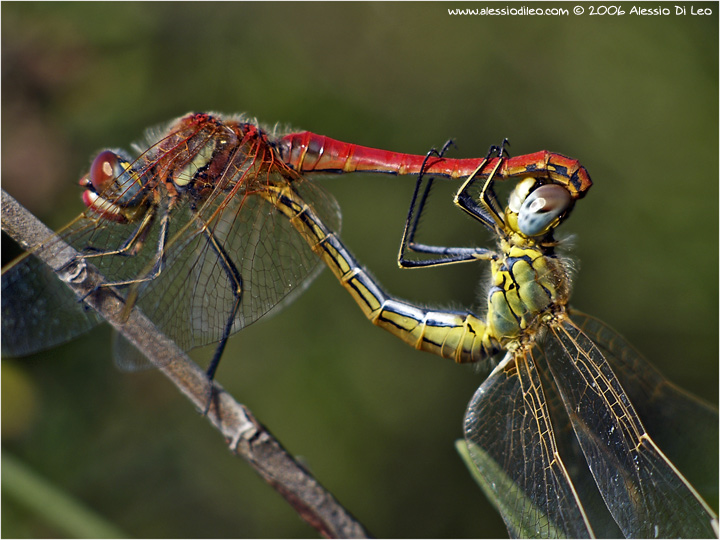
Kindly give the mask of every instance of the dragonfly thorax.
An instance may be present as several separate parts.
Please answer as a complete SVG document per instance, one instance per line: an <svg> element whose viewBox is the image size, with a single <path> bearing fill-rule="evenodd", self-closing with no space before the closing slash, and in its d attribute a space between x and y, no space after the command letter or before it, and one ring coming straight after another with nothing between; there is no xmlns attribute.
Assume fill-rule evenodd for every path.
<svg viewBox="0 0 720 540"><path fill-rule="evenodd" d="M149 161L159 178L164 179L169 192L183 193L190 190L196 197L209 189L211 190L228 181L228 167L231 160L232 151L238 149L239 129L236 122L222 122L220 118L201 113L194 113L180 119L171 128L168 136L158 142L144 158Z"/></svg>
<svg viewBox="0 0 720 540"><path fill-rule="evenodd" d="M558 257L544 253L542 247L534 246L506 245L503 251L503 256L492 262L492 278L491 287L488 293L487 333L502 345L517 340L520 336L528 334L527 330L533 327L545 315L567 304L570 294L569 273L566 267Z"/></svg>
<svg viewBox="0 0 720 540"><path fill-rule="evenodd" d="M176 203L180 196L186 193L196 200L202 199L218 187L225 188L243 171L242 163L253 163L252 158L233 164L233 158L239 147L239 136L243 134L244 123L226 122L207 114L190 114L171 125L166 135L155 141L145 150L139 149L140 157L133 161L122 151L105 150L95 158L87 174L79 182L86 190L83 195L83 201L94 213L107 220L123 223L132 222L142 215L153 202L152 192L163 183L169 197ZM240 156L250 157L254 148L249 143Z"/></svg>

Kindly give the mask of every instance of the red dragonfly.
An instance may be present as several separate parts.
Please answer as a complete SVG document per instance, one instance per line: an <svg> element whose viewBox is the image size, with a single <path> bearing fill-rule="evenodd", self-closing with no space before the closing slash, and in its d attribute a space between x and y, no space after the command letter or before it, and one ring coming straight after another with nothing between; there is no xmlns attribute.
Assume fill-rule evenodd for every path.
<svg viewBox="0 0 720 540"><path fill-rule="evenodd" d="M463 362L486 360L500 352L506 354L472 399L466 418L466 439L476 469L485 479L512 534L520 536L548 535L591 536L595 532L618 536L712 535L717 517L659 448L679 443L663 434L685 432L682 423L692 416L703 435L717 425L717 412L687 396L668 382L606 325L567 308L570 286L566 265L556 255L553 233L592 185L586 170L577 161L548 151L511 158L489 155L481 159L447 159L437 153L417 156L371 149L308 133L275 136L245 119L192 114L176 121L160 135L151 134L135 160L121 152L101 151L81 181L86 211L58 234L77 249L120 291L184 349L218 342L207 376L212 379L229 335L287 303L311 281L323 259L373 322L418 348ZM483 260L491 263L493 278L485 320L470 313L421 308L386 295L337 238L341 215L334 200L305 177L310 172L346 173L355 171L420 175L401 246L434 257L416 266ZM27 354L73 338L101 321L29 253L11 266L2 275L2 323L3 353ZM418 219L412 215L423 174L466 179L454 202L497 236L499 249L434 247L413 242ZM495 181L518 179L506 208L494 193ZM135 365L136 355L119 341L119 361ZM477 180L485 180L479 194L470 190ZM418 216L428 195L427 188L419 201ZM655 425L647 432L640 416Z"/></svg>
<svg viewBox="0 0 720 540"><path fill-rule="evenodd" d="M419 174L426 157L360 147L307 132L276 135L241 116L230 118L195 112L172 122L165 130L149 132L145 144L136 145L137 157L106 149L95 158L88 173L80 180L86 210L58 233L59 237L80 251L88 261L96 265L110 285L123 290L128 306L138 305L164 333L185 350L213 343L219 343L206 373L212 380L229 336L262 317L277 305L286 306L320 272L319 259L291 224L265 198L255 195L290 182L332 230L340 229L340 212L333 197L303 177L307 173L332 173L358 171L398 174ZM89 310L30 253L5 268L2 277L2 353L17 357L56 346L87 331L103 320L95 312ZM496 176L506 178L542 173L567 186L575 198L581 198L592 184L585 170L577 161L547 151L503 160ZM425 172L455 178L468 177L484 161L479 159L438 158L428 161ZM122 338L116 342L115 357L121 367L133 369L144 362Z"/></svg>

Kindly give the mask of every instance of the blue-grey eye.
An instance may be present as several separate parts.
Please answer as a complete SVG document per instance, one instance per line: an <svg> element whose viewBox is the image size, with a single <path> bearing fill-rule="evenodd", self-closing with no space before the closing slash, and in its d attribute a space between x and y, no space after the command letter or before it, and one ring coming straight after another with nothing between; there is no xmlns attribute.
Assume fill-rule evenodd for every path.
<svg viewBox="0 0 720 540"><path fill-rule="evenodd" d="M546 184L536 189L524 200L518 213L518 228L524 234L531 237L540 235L545 233L559 216L567 210L572 203L571 194L563 187L556 184Z"/></svg>

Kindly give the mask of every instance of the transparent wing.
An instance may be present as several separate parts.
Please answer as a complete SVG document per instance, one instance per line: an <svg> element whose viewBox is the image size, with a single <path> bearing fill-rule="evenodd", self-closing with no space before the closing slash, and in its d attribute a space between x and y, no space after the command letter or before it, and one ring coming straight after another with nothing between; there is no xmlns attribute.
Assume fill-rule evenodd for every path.
<svg viewBox="0 0 720 540"><path fill-rule="evenodd" d="M232 273L240 278L240 307L231 326L234 333L266 314L274 307L287 305L320 272L319 260L286 218L253 190L261 188L263 182L292 182L334 230L339 230L340 212L334 199L287 168L264 168L262 181L246 174L241 185L227 181L218 183L211 195L199 205L190 196L169 200L162 184L156 186L155 196L162 202L148 206L148 224L140 233L139 222L121 223L108 220L89 210L59 233L61 238L87 256L87 261L97 267L109 283L130 282L118 288L132 306L137 305L166 334L184 350L219 341L236 302ZM91 328L102 319L76 298L54 274L30 254L10 265L2 275L2 330L3 354L26 355L68 341ZM120 339L120 365L125 368L146 367L137 354ZM168 222L167 241L161 242L163 217ZM162 250L162 265L158 267L158 255ZM122 247L132 247L117 254Z"/></svg>
<svg viewBox="0 0 720 540"><path fill-rule="evenodd" d="M536 362L536 367L541 379L554 429L555 442L571 479L574 490L595 535L599 538L622 538L622 533L608 510L591 473L587 466L586 461L577 439L554 380L550 372L544 351L536 344L533 356Z"/></svg>
<svg viewBox="0 0 720 540"><path fill-rule="evenodd" d="M720 423L717 408L690 394L669 381L616 331L599 320L572 309L570 315L573 322L597 345L621 383L649 435L663 452L708 502L718 500L718 462L720 436L718 430Z"/></svg>
<svg viewBox="0 0 720 540"><path fill-rule="evenodd" d="M193 215L188 207L180 209L172 216L170 234L164 267L159 276L138 286L137 303L161 330L185 350L219 341L236 299L233 292L234 284L228 273L231 264L241 281L240 305L231 332L236 332L260 318L280 303L287 305L289 295L292 300L321 269L318 258L307 243L286 218L261 196L236 192L232 198L216 198L206 205L199 216ZM305 190L312 193L316 208L334 227L339 225L339 211L333 200L311 186L305 186ZM227 256L226 261L214 250L205 232L206 228Z"/></svg>
<svg viewBox="0 0 720 540"><path fill-rule="evenodd" d="M560 324L553 326L544 344L549 367L587 463L607 507L626 537L714 537L714 514L680 473L658 448L645 430L632 404L601 352L591 339L568 319Z"/></svg>
<svg viewBox="0 0 720 540"><path fill-rule="evenodd" d="M88 307L41 261L31 253L26 253L4 268L2 274L2 354L20 357L59 345L88 331L104 319ZM89 253L96 246L106 250L116 250L137 230L137 224L123 224L103 219L96 214L86 211L42 244L47 247L61 240L69 244L82 253ZM91 257L88 261L98 266L109 281L122 281L147 264L147 252L142 252L136 257Z"/></svg>
<svg viewBox="0 0 720 540"><path fill-rule="evenodd" d="M33 255L27 254L2 272L1 314L2 328L2 355L23 356L59 345L88 331L103 320L95 311L85 306L77 297L74 292L58 279L51 269Z"/></svg>
<svg viewBox="0 0 720 540"><path fill-rule="evenodd" d="M590 537L593 533L557 447L544 389L532 352L524 354L508 354L478 389L469 405L465 420L465 435L471 457L493 495L509 531L513 536L542 538L555 537Z"/></svg>

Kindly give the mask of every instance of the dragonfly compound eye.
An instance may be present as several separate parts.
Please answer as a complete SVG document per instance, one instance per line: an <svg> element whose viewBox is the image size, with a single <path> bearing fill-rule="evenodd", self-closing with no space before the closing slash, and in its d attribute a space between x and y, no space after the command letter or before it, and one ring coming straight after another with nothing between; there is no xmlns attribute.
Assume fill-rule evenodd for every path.
<svg viewBox="0 0 720 540"><path fill-rule="evenodd" d="M521 205L517 221L519 230L524 234L530 237L544 234L553 226L557 224L558 218L568 210L573 202L570 193L562 186L555 184L547 184L539 187L530 193Z"/></svg>
<svg viewBox="0 0 720 540"><path fill-rule="evenodd" d="M510 195L508 203L508 208L516 214L519 214L521 206L537 183L536 179L532 177L527 177L517 184Z"/></svg>
<svg viewBox="0 0 720 540"><path fill-rule="evenodd" d="M121 156L109 150L105 150L95 157L90 168L85 185L97 193L102 193L112 182L117 177L123 174L125 170L119 166L121 162L126 161Z"/></svg>
<svg viewBox="0 0 720 540"><path fill-rule="evenodd" d="M105 150L96 156L87 175L81 179L80 184L88 189L83 193L83 200L87 207L91 207L106 218L115 221L126 221L129 217L129 212L137 207L142 187L141 175L134 168L130 160L119 154L109 150Z"/></svg>

